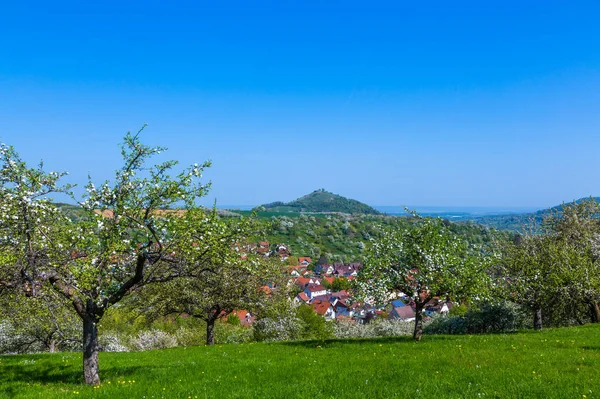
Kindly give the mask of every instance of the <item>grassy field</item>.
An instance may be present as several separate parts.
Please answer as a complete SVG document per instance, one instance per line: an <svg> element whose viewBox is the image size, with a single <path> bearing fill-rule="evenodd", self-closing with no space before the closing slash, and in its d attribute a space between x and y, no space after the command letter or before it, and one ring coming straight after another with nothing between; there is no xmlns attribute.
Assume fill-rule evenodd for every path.
<svg viewBox="0 0 600 399"><path fill-rule="evenodd" d="M135 353L101 353L102 386L88 387L81 384L81 355L73 353L0 357L0 396L20 398L54 398L77 397L102 398L600 398L600 325L505 335L445 336L425 336L424 342L416 343L407 338L328 341L324 343L309 342L231 345L183 348Z"/></svg>

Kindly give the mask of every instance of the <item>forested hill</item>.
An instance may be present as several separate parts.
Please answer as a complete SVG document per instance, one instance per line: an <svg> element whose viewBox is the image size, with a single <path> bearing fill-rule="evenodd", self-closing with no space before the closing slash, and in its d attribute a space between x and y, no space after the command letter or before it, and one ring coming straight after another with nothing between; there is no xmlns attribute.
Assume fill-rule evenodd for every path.
<svg viewBox="0 0 600 399"><path fill-rule="evenodd" d="M356 200L346 198L342 196L320 189L288 203L280 202L275 202L259 206L257 209L262 210L267 210L273 212L335 212L351 214L362 214L377 215L382 213L367 205Z"/></svg>
<svg viewBox="0 0 600 399"><path fill-rule="evenodd" d="M471 219L476 223L501 230L509 230L518 231L523 230L524 226L530 224L530 222L541 223L543 218L553 212L561 211L563 204L553 207L529 213L504 215L486 216ZM591 197L584 197L569 203L578 203ZM600 197L594 197L593 199L600 203Z"/></svg>

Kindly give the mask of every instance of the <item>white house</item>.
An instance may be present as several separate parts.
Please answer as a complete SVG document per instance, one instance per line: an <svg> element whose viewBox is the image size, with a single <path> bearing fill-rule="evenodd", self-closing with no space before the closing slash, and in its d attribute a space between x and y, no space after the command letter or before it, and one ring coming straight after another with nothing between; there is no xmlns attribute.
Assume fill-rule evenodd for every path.
<svg viewBox="0 0 600 399"><path fill-rule="evenodd" d="M328 294L326 288L319 284L308 284L304 291L309 298L312 299L317 296L324 295Z"/></svg>

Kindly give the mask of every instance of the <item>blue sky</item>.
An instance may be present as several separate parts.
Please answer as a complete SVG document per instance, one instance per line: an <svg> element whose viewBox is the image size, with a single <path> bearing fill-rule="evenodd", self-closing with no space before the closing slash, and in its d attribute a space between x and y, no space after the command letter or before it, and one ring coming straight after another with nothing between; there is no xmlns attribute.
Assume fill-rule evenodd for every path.
<svg viewBox="0 0 600 399"><path fill-rule="evenodd" d="M460 2L366 2L338 1L320 2L169 2L23 2L0 5L0 140L14 146L28 162L43 160L49 169L70 171L69 181L83 185L89 172L97 182L111 177L119 164L118 144L124 133L149 123L143 141L168 147L167 156L186 164L211 159L214 166L204 175L214 183L206 203L250 205L279 200L288 201L321 187L374 205L505 206L545 207L584 196L600 194L600 23L600 5L590 2Z"/></svg>

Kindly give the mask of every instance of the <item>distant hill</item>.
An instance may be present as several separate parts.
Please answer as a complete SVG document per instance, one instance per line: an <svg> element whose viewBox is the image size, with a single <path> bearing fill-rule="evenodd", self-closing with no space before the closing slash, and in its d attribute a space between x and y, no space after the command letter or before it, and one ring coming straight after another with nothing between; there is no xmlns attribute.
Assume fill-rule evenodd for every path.
<svg viewBox="0 0 600 399"><path fill-rule="evenodd" d="M553 212L562 210L563 204L561 204L550 208L539 210L535 212L519 214L499 215L478 217L471 219L473 222L498 229L518 231L523 229L523 227L533 221L537 223L541 223L543 218ZM565 204L578 203L589 198L588 196ZM593 197L598 202L600 202L600 197Z"/></svg>
<svg viewBox="0 0 600 399"><path fill-rule="evenodd" d="M342 196L320 189L288 203L280 202L275 202L259 206L256 209L265 211L287 213L285 212L303 212L312 213L335 212L351 214L361 214L378 215L382 213L365 204L355 200L346 198Z"/></svg>
<svg viewBox="0 0 600 399"><path fill-rule="evenodd" d="M77 205L62 203L55 203L58 209L60 209L67 217L73 221L78 221L84 219L86 215L85 211Z"/></svg>

